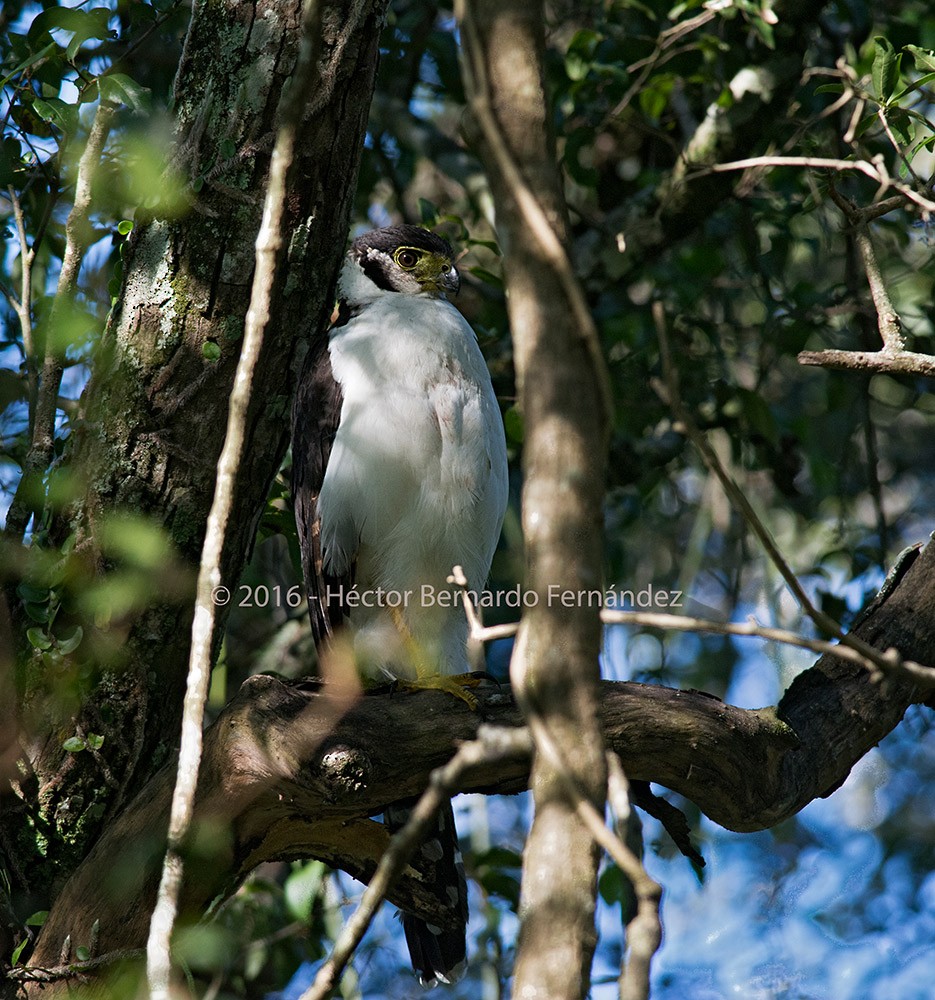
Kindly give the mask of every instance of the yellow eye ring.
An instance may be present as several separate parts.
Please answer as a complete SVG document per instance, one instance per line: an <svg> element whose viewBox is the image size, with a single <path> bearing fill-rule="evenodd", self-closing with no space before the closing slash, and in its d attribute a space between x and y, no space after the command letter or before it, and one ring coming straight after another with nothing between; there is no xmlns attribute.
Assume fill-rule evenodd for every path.
<svg viewBox="0 0 935 1000"><path fill-rule="evenodd" d="M422 256L421 252L412 248L406 247L400 247L394 254L393 258L397 265L404 270L412 270L418 263Z"/></svg>

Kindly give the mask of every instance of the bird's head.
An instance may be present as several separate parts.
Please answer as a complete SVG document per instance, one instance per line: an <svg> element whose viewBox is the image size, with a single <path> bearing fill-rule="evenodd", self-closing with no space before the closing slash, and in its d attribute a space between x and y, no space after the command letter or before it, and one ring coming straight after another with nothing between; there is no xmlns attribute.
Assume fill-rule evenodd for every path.
<svg viewBox="0 0 935 1000"><path fill-rule="evenodd" d="M364 297L355 270L380 290L407 294L426 294L440 298L447 293L457 293L460 287L460 276L455 264L452 247L446 240L420 227L405 225L375 230L364 234L353 241L348 257L348 264L342 277L342 287L349 300Z"/></svg>

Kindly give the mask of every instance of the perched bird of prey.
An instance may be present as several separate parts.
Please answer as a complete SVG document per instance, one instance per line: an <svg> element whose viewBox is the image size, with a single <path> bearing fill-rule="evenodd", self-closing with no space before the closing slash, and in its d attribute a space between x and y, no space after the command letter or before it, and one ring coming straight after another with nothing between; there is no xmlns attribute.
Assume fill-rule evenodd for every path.
<svg viewBox="0 0 935 1000"><path fill-rule="evenodd" d="M450 243L418 226L397 226L370 232L354 240L339 277L339 308L326 343L308 354L293 411L293 494L313 631L320 651L343 629L352 639L357 666L366 677L397 678L420 687L437 687L464 696L456 676L468 671L465 610L447 579L455 565L463 566L471 590L480 591L489 571L507 503L507 459L502 421L490 378L472 328L445 296L461 286ZM466 890L450 805L439 816L438 828L422 847L423 859L434 868L438 894L450 919L438 927L404 914L403 923L414 967L425 985L456 976L465 958ZM384 818L391 827L404 822L405 814L392 806Z"/></svg>

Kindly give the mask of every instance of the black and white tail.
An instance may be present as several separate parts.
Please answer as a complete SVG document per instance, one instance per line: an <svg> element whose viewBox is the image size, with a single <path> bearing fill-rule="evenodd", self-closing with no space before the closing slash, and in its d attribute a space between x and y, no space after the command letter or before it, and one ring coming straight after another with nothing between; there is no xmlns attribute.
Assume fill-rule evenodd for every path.
<svg viewBox="0 0 935 1000"><path fill-rule="evenodd" d="M402 912L402 922L413 968L423 986L431 987L439 983L449 984L457 981L465 971L466 941L466 928L468 916L467 888L451 803L447 801L436 816L436 825L428 834L411 863L425 881L427 890L440 902L439 923L432 923L408 913ZM384 822L391 834L406 824L410 814L410 806L395 804L386 808Z"/></svg>

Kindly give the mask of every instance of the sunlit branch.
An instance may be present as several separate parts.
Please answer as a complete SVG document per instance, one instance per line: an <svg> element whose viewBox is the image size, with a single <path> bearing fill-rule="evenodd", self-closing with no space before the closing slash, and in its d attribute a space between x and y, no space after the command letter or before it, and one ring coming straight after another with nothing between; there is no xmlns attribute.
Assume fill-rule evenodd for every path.
<svg viewBox="0 0 935 1000"><path fill-rule="evenodd" d="M871 161L861 160L847 160L817 157L779 156L758 156L704 167L691 172L685 179L689 180L710 173L717 173L744 170L759 167L781 167L786 166L839 171L856 171L864 174L879 184L881 191L892 188L898 191L907 199L915 203L927 213L935 213L935 202L918 193L910 186L891 177L884 164L882 156L876 157Z"/></svg>

